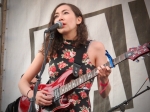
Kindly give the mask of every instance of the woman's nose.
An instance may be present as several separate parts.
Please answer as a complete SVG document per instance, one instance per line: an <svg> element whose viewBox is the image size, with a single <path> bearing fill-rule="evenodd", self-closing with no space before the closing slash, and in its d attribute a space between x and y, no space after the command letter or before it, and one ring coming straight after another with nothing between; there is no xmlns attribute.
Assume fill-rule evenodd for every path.
<svg viewBox="0 0 150 112"><path fill-rule="evenodd" d="M62 15L59 16L59 21L62 21L64 19Z"/></svg>

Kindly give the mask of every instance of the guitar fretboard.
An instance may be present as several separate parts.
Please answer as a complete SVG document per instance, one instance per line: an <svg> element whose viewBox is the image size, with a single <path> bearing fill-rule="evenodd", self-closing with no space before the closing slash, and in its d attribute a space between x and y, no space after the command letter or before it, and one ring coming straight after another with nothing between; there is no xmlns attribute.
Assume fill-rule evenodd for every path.
<svg viewBox="0 0 150 112"><path fill-rule="evenodd" d="M126 58L128 54L129 55L131 54L128 53L123 53L123 54L114 59L113 60L113 64L116 65L124 60L128 58ZM104 66L109 66L111 69L110 62L106 62L108 63L104 64Z"/></svg>
<svg viewBox="0 0 150 112"><path fill-rule="evenodd" d="M71 82L68 83L59 88L60 94L61 95L62 95L77 87L83 83L95 77L96 75L97 77L97 72L96 74L97 68L95 68L95 69L90 72L90 73L83 75L76 79L71 81ZM127 55L129 54L125 53L121 55L114 59L113 60L113 64L116 65L122 61L126 59L127 59ZM111 67L109 62L108 61L105 65L104 63L104 66L108 66Z"/></svg>

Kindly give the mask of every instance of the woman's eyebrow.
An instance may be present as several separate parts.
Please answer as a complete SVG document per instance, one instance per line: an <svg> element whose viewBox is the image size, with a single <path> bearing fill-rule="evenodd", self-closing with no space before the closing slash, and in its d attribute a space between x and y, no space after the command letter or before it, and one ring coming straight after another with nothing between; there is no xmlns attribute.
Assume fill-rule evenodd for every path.
<svg viewBox="0 0 150 112"><path fill-rule="evenodd" d="M65 9L60 12L68 11L68 9ZM56 12L55 15L60 13Z"/></svg>

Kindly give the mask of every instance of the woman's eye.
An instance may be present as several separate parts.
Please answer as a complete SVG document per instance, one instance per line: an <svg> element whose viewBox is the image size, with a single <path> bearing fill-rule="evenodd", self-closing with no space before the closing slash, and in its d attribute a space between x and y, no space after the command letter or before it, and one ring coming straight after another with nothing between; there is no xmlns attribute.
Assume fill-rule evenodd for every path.
<svg viewBox="0 0 150 112"><path fill-rule="evenodd" d="M54 18L57 18L58 16L59 15L55 15Z"/></svg>
<svg viewBox="0 0 150 112"><path fill-rule="evenodd" d="M68 12L64 12L64 14L68 14Z"/></svg>

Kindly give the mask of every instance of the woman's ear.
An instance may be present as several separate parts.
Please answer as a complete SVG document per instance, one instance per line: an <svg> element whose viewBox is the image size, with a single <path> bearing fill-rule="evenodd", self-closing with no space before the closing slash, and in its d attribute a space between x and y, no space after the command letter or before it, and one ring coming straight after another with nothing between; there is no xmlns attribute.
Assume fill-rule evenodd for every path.
<svg viewBox="0 0 150 112"><path fill-rule="evenodd" d="M77 18L77 24L80 24L82 21L82 17L80 16L78 17Z"/></svg>

